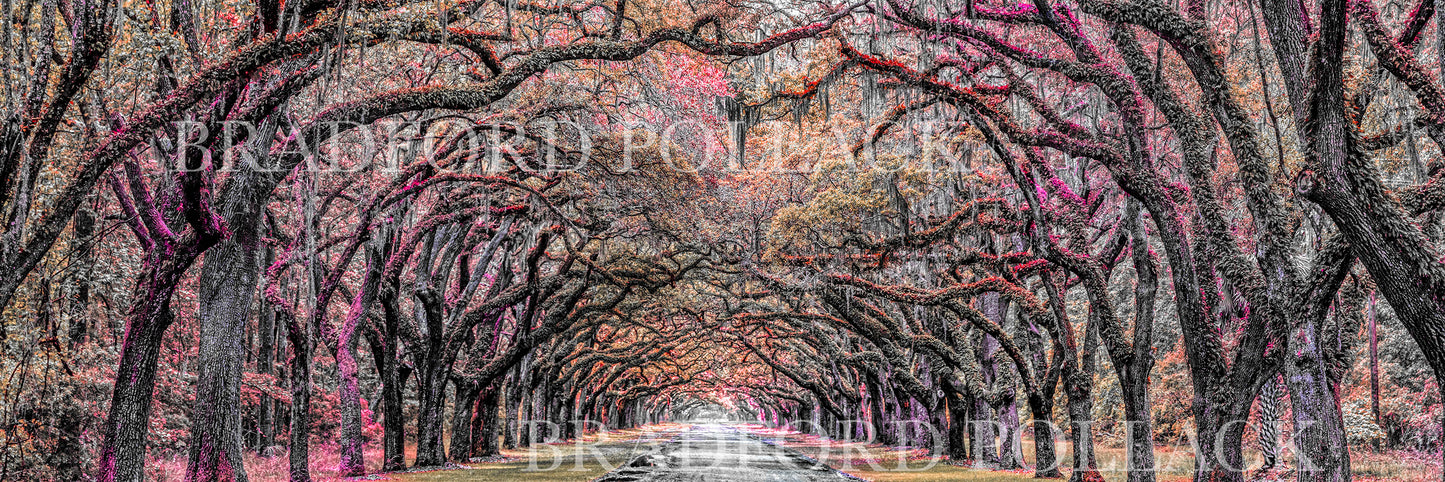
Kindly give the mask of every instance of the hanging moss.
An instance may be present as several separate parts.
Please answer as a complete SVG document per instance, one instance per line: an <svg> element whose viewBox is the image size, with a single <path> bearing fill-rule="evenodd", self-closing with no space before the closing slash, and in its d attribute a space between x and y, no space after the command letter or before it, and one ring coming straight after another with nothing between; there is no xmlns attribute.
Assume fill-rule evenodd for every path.
<svg viewBox="0 0 1445 482"><path fill-rule="evenodd" d="M860 76L860 88L861 100L860 105L862 114L865 119L870 119L876 115L877 83L877 74L871 70L865 70Z"/></svg>
<svg viewBox="0 0 1445 482"><path fill-rule="evenodd" d="M737 160L739 167L746 167L745 161L746 139L749 130L758 124L761 119L761 105L751 105L740 102L736 97L716 97L719 114L725 118L730 128L737 154Z"/></svg>
<svg viewBox="0 0 1445 482"><path fill-rule="evenodd" d="M792 107L792 114L796 127L801 130L802 121L809 111L812 101L812 96L804 96L796 101Z"/></svg>
<svg viewBox="0 0 1445 482"><path fill-rule="evenodd" d="M831 117L831 109L829 91L829 85L825 83L819 86L818 94L820 97L819 101L822 107L824 117Z"/></svg>

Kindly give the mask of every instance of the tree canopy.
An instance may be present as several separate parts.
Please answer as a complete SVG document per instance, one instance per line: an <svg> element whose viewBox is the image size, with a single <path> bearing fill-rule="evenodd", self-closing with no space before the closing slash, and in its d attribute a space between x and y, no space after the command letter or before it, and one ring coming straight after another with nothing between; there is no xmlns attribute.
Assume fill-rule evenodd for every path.
<svg viewBox="0 0 1445 482"><path fill-rule="evenodd" d="M5 92L0 132L0 479L138 480L171 477L147 461L183 457L185 480L248 480L247 455L286 456L291 481L311 481L315 450L336 450L339 477L485 459L512 448L715 413L828 437L918 448L958 464L1094 482L1115 471L1132 482L1162 478L1156 447L1189 446L1194 481L1352 480L1360 453L1430 452L1436 478L1445 441L1439 381L1445 374L1445 169L1445 27L1432 0L872 0L673 2L650 1L402 0L5 0L0 73ZM1124 467L1104 467L1094 447L1123 447Z"/></svg>

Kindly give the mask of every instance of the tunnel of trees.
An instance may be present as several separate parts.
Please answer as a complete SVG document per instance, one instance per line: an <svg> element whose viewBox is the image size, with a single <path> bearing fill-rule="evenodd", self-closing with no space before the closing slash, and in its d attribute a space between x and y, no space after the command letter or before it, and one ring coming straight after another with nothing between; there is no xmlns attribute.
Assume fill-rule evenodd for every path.
<svg viewBox="0 0 1445 482"><path fill-rule="evenodd" d="M1128 481L1155 481L1155 446L1191 445L1195 481L1241 481L1293 463L1297 480L1351 480L1353 454L1424 452L1439 473L1445 364L1445 74L1445 29L1432 0L855 0L682 2L647 0L4 0L0 172L0 479L130 481L159 477L151 459L183 458L185 480L248 480L243 454L286 458L291 481L310 481L318 450L335 450L340 476L458 463L595 431L722 414L836 438L924 448L955 463L1082 481L1102 480L1091 446L1124 446Z"/></svg>

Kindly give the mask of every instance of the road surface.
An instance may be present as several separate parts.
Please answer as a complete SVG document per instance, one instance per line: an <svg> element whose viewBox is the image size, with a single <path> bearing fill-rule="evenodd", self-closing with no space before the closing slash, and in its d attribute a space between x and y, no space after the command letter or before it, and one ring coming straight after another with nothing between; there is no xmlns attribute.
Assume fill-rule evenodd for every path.
<svg viewBox="0 0 1445 482"><path fill-rule="evenodd" d="M806 481L855 481L859 480L790 450L767 442L744 428L725 425L710 424L692 426L648 453L635 457L623 466L599 478L596 482L728 482Z"/></svg>

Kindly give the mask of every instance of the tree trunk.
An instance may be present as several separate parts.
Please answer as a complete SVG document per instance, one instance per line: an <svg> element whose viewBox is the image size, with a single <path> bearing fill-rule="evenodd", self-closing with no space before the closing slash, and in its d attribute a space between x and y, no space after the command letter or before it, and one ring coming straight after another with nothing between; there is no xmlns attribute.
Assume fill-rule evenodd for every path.
<svg viewBox="0 0 1445 482"><path fill-rule="evenodd" d="M969 403L964 396L952 388L950 383L946 382L942 384L944 388L949 420L947 439L948 455L951 461L956 464L963 463L968 460L967 439L968 421L967 408Z"/></svg>
<svg viewBox="0 0 1445 482"><path fill-rule="evenodd" d="M1053 405L1051 400L1041 396L1031 396L1029 400L1035 444L1035 478L1062 478L1062 473L1059 467L1058 457L1055 450L1052 417Z"/></svg>
<svg viewBox="0 0 1445 482"><path fill-rule="evenodd" d="M150 253L142 269L135 304L129 313L108 417L103 428L104 440L100 448L96 480L103 482L142 480L151 405L159 351L164 332L174 320L169 303L181 276L195 260L199 251L162 242Z"/></svg>
<svg viewBox="0 0 1445 482"><path fill-rule="evenodd" d="M522 396L518 406L517 422L518 440L518 447L530 447L533 439L530 421L531 406L534 398L532 389L521 389ZM527 376L524 376L521 382L525 385Z"/></svg>
<svg viewBox="0 0 1445 482"><path fill-rule="evenodd" d="M1291 336L1290 352L1294 359L1284 365L1290 394L1297 459L1296 469L1300 481L1350 481L1350 461L1341 410L1333 388L1325 375L1328 371L1319 340L1312 336L1307 338L1298 333Z"/></svg>
<svg viewBox="0 0 1445 482"><path fill-rule="evenodd" d="M1300 175L1295 189L1324 209L1349 242L1351 250L1375 281L1423 352L1438 380L1445 380L1445 295L1445 268L1420 227L1412 222L1387 193L1377 173L1356 145L1357 128L1348 109L1344 88L1343 59L1349 30L1345 13L1350 3L1343 0L1321 1L1321 27L1310 78L1287 79L1302 85L1315 85L1305 137L1310 141L1311 162ZM1289 383L1293 400L1297 393L1305 407L1325 407L1336 402L1325 381L1313 379ZM1334 443L1334 421L1324 417L1320 431L1305 431L1302 435L1317 443ZM1321 467L1330 478L1348 478L1348 456L1338 453L1340 466ZM1316 465L1336 460L1324 453L1325 461L1315 460Z"/></svg>
<svg viewBox="0 0 1445 482"><path fill-rule="evenodd" d="M341 454L337 473L344 477L364 475L365 471L363 426L366 421L362 419L361 408L362 398L358 376L358 366L356 358L357 345L362 323L371 304L377 294L382 265L385 261L383 249L373 244L367 248L366 269L362 285L356 294L337 336L336 360L338 376L338 389L340 420L340 448Z"/></svg>
<svg viewBox="0 0 1445 482"><path fill-rule="evenodd" d="M975 399L972 408L972 418L970 422L973 451L976 466L982 468L993 469L997 468L996 441L996 436L993 417L993 409L987 402L981 399Z"/></svg>
<svg viewBox="0 0 1445 482"><path fill-rule="evenodd" d="M418 324L423 327L421 346L413 348L418 375L418 391L419 405L415 467L443 466L447 459L443 444L446 395L450 372L450 357L445 351L445 340L442 299L433 289L417 289L415 294L418 315L421 319Z"/></svg>
<svg viewBox="0 0 1445 482"><path fill-rule="evenodd" d="M339 441L340 457L338 468L338 475L345 477L359 476L365 474L363 424L365 423L361 415L361 405L362 401L358 379L357 364L354 353L354 346L347 350L344 341L336 355L339 381L338 392L338 409L340 416L340 434Z"/></svg>
<svg viewBox="0 0 1445 482"><path fill-rule="evenodd" d="M1296 123L1301 123L1309 114L1309 88L1312 83L1307 80L1309 68L1306 64L1308 53L1307 39L1313 32L1308 12L1302 9L1298 0L1260 0L1262 16L1273 46Z"/></svg>
<svg viewBox="0 0 1445 482"><path fill-rule="evenodd" d="M517 411L522 410L522 399L525 394L525 384L522 380L523 368L532 357L529 355L522 359L522 363L512 368L512 377L504 385L507 389L507 426L501 444L508 449L515 449L520 439L520 434L516 424L522 419Z"/></svg>
<svg viewBox="0 0 1445 482"><path fill-rule="evenodd" d="M974 455L982 467L995 468L999 466L997 454L997 436L994 416L994 409L986 400L976 400L974 407L975 418L974 431L975 445L978 449ZM998 370L994 358L999 346L998 341L985 333L979 341L977 353L984 384L993 390ZM990 292L982 295L978 302L980 311L985 317L1001 326L1005 322L998 292Z"/></svg>
<svg viewBox="0 0 1445 482"><path fill-rule="evenodd" d="M399 291L397 278L384 280L388 289L379 289L378 304L382 308L383 324L374 334L378 339L371 342L383 385L383 412L384 421L383 448L384 454L383 471L397 471L405 468L405 435L404 394L406 381L411 373L411 368L401 363L398 341L401 322L401 312L396 295Z"/></svg>
<svg viewBox="0 0 1445 482"><path fill-rule="evenodd" d="M503 426L503 437L502 446L507 449L516 449L518 438L517 430L518 416L517 411L521 404L521 394L518 367L513 367L512 372L503 384L506 395L504 403L505 419Z"/></svg>
<svg viewBox="0 0 1445 482"><path fill-rule="evenodd" d="M530 410L529 425L532 431L531 442L535 444L548 443L553 437L549 427L542 423L549 420L547 413L548 401L551 397L551 382L543 380L536 389L532 390L531 401L532 406Z"/></svg>
<svg viewBox="0 0 1445 482"><path fill-rule="evenodd" d="M403 412L403 386L405 377L401 375L397 355L396 339L393 325L387 325L385 333L379 333L375 330L368 330L367 338L372 350L372 357L377 369L382 395L381 409L383 430L382 446L383 450L383 471L397 471L405 468L404 450L405 434L405 422Z"/></svg>
<svg viewBox="0 0 1445 482"><path fill-rule="evenodd" d="M885 402L882 394L881 381L875 376L870 384L868 384L869 392L869 398L868 402L870 414L870 420L872 432L874 436L875 442L885 446L895 446L896 442L891 435L891 431L887 430L887 423L884 417Z"/></svg>
<svg viewBox="0 0 1445 482"><path fill-rule="evenodd" d="M562 437L561 426L556 424L555 415L559 403L557 381L544 381L542 389L538 392L540 396L536 399L539 411L535 420L547 422L546 431L539 435L538 442L543 443L550 441L560 441ZM548 380L555 380L549 376Z"/></svg>
<svg viewBox="0 0 1445 482"><path fill-rule="evenodd" d="M259 302L261 306L259 310L257 335L258 341L257 358L255 362L255 369L258 374L269 376L272 372L273 366L273 357L275 350L275 316L274 311L262 296ZM273 441L273 416L272 411L275 401L263 393L259 398L256 419L256 428L252 448L259 453L264 453L269 448ZM269 266L269 260L264 263Z"/></svg>
<svg viewBox="0 0 1445 482"><path fill-rule="evenodd" d="M472 451L474 444L471 427L474 415L473 411L481 389L474 384L458 381L454 381L454 387L455 399L453 404L452 419L452 429L449 454L452 461L465 463L473 456Z"/></svg>
<svg viewBox="0 0 1445 482"><path fill-rule="evenodd" d="M895 445L900 446L913 446L913 439L909 430L910 405L912 398L896 386L892 386L884 392L888 409L886 426L892 435Z"/></svg>
<svg viewBox="0 0 1445 482"><path fill-rule="evenodd" d="M97 480L102 482L143 480L143 470L151 404L158 354L163 333L173 320L168 297L164 300L144 300L134 310L127 327L109 413L105 426L105 440L101 448Z"/></svg>
<svg viewBox="0 0 1445 482"><path fill-rule="evenodd" d="M1370 378L1371 404L1372 419L1377 426L1384 427L1381 415L1379 375L1378 340L1377 315L1375 293L1371 291L1368 309L1369 339L1368 343ZM1374 448L1377 452L1381 450L1381 441L1377 439L1374 443ZM1445 38L1445 32L1442 32L1442 38Z"/></svg>
<svg viewBox="0 0 1445 482"><path fill-rule="evenodd" d="M69 327L67 334L69 344L73 349L88 340L89 329L86 312L89 303L92 274L95 258L93 249L85 249L75 261L75 274L69 278L73 292L68 311ZM83 204L76 214L73 224L76 238L87 243L94 243L91 238L94 234L96 214L88 205Z"/></svg>
<svg viewBox="0 0 1445 482"><path fill-rule="evenodd" d="M1155 466L1153 446L1152 421L1148 399L1147 371L1143 380L1128 380L1128 389L1122 389L1125 384L1121 383L1121 393L1124 399L1124 417L1126 421L1126 447L1128 459L1128 482L1151 482L1155 480Z"/></svg>
<svg viewBox="0 0 1445 482"><path fill-rule="evenodd" d="M579 394L568 387L561 392L569 395L560 401L559 409L555 414L554 422L559 424L565 434L563 439L577 439L580 435L576 421L576 401Z"/></svg>
<svg viewBox="0 0 1445 482"><path fill-rule="evenodd" d="M1124 404L1124 415L1127 425L1128 482L1154 482L1156 470L1153 443L1152 421L1149 398L1150 373L1154 364L1154 326L1158 281L1158 264L1150 249L1138 202L1130 201L1126 210L1131 237L1131 255L1136 275L1135 300L1135 323L1130 357L1123 361L1110 350L1110 356L1114 363Z"/></svg>
<svg viewBox="0 0 1445 482"><path fill-rule="evenodd" d="M499 454L498 437L498 430L500 426L498 412L501 390L495 387L482 390L476 401L471 429L472 429L472 457L491 457Z"/></svg>
<svg viewBox="0 0 1445 482"><path fill-rule="evenodd" d="M1104 480L1097 470L1096 455L1092 437L1092 402L1088 388L1080 388L1089 382L1076 381L1065 384L1075 384L1074 388L1067 388L1067 407L1070 420L1070 436L1073 447L1072 453L1073 463L1069 482L1100 482Z"/></svg>
<svg viewBox="0 0 1445 482"><path fill-rule="evenodd" d="M191 415L192 423L189 461L185 477L186 481L243 481L247 479L241 455L240 381L246 354L244 332L251 316L253 298L260 272L259 243L256 234L258 220L256 216L243 217L232 227L234 235L207 255L201 271L198 319L201 333L196 394Z"/></svg>
<svg viewBox="0 0 1445 482"><path fill-rule="evenodd" d="M417 437L417 455L413 466L420 467L440 466L446 463L446 453L442 442L444 433L444 413L446 400L447 376L445 367L441 366L439 353L425 358L419 367L418 387L419 405Z"/></svg>
<svg viewBox="0 0 1445 482"><path fill-rule="evenodd" d="M1093 377L1095 370L1095 350L1098 344L1098 313L1091 309L1083 343L1076 358L1071 354L1065 354L1071 358L1066 361L1063 370L1063 384L1066 396L1067 411L1069 416L1073 463L1070 478L1070 482L1103 482L1103 477L1097 470L1096 454L1092 438L1093 414ZM1069 336L1070 330L1060 330L1065 336ZM1065 319L1061 319L1060 324L1069 322Z"/></svg>
<svg viewBox="0 0 1445 482"><path fill-rule="evenodd" d="M288 457L290 477L291 482L307 482L311 480L309 472L309 441L311 398L311 362L312 348L309 324L296 320L289 314L285 314L292 353L290 385L292 400L290 415L289 453Z"/></svg>
<svg viewBox="0 0 1445 482"><path fill-rule="evenodd" d="M1245 424L1241 422L1247 419L1249 404L1244 404L1244 412L1240 414L1238 400L1227 402L1220 402L1214 399L1208 399L1200 401L1204 406L1203 416L1196 415L1196 432L1198 451L1196 471L1194 477L1195 482L1226 481L1243 481L1244 461L1242 451L1242 441Z"/></svg>
<svg viewBox="0 0 1445 482"><path fill-rule="evenodd" d="M1019 469L1023 467L1020 427L1016 398L1010 395L1007 401L997 411L997 416L1003 431L999 434L1000 444L998 459L999 468L1005 470Z"/></svg>

